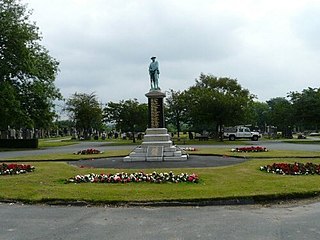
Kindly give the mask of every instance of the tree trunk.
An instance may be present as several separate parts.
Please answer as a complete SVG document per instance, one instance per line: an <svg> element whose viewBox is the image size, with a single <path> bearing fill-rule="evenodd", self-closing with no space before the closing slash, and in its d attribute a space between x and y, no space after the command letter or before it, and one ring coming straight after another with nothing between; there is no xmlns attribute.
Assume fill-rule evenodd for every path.
<svg viewBox="0 0 320 240"><path fill-rule="evenodd" d="M135 135L135 131L132 131L133 136L132 137L133 143L136 143Z"/></svg>
<svg viewBox="0 0 320 240"><path fill-rule="evenodd" d="M223 133L222 128L223 130L223 125L221 124L217 124L217 128L216 128L218 139L219 141L223 142Z"/></svg>
<svg viewBox="0 0 320 240"><path fill-rule="evenodd" d="M177 119L177 128L178 136L178 140L180 137L180 129L181 131L180 126L180 121L178 117Z"/></svg>

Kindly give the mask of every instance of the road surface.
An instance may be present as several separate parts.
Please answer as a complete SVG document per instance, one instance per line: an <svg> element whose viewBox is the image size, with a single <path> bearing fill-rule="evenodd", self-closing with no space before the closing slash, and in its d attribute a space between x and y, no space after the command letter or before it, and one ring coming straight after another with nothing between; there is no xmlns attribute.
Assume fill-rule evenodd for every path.
<svg viewBox="0 0 320 240"><path fill-rule="evenodd" d="M103 142L79 142L78 144L66 146L58 147L54 147L37 150L28 150L14 151L0 152L0 159L3 159L13 157L25 156L40 155L54 153L70 153L77 152L84 149L91 148L95 148L99 150L104 151L116 149L124 149L133 150L136 146L127 145L113 146L108 146L108 144ZM243 145L248 144L264 146L269 149L282 150L297 150L312 151L316 151L320 152L320 144L302 144L284 143L280 141L274 141L262 140L260 141L245 141ZM223 148L223 147L231 149L234 148L239 147L239 145L231 145L199 145L199 147L204 148ZM194 145L181 145L181 147L197 147Z"/></svg>
<svg viewBox="0 0 320 240"><path fill-rule="evenodd" d="M238 206L183 207L156 207L152 208L138 207L123 208L95 207L40 206L36 205L32 206L2 203L0 207L0 240L39 240L48 239L52 240L61 239L76 240L99 239L136 239L141 240L146 239L193 239L245 240L258 239L264 240L319 239L320 233L319 223L320 219L320 203L303 204L299 206L293 206L289 205L281 206L276 205L267 207L254 205Z"/></svg>

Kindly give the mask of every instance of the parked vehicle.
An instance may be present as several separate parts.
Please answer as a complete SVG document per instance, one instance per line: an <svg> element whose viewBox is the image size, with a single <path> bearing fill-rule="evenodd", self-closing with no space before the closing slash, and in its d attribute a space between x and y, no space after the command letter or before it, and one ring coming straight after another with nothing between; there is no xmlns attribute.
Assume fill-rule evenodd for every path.
<svg viewBox="0 0 320 240"><path fill-rule="evenodd" d="M320 133L316 132L312 132L308 135L311 136L320 136Z"/></svg>
<svg viewBox="0 0 320 240"><path fill-rule="evenodd" d="M223 133L224 138L228 138L231 141L242 138L254 140L252 141L258 141L258 139L262 136L257 132L251 131L248 127L240 126L236 126L234 127L225 127L224 130L224 135Z"/></svg>

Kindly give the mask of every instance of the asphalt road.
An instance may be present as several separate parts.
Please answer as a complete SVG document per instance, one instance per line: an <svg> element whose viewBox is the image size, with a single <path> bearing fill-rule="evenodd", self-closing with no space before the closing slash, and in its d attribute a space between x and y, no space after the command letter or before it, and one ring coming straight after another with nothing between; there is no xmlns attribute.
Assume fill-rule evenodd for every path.
<svg viewBox="0 0 320 240"><path fill-rule="evenodd" d="M81 167L106 168L131 169L139 169L170 168L201 168L223 166L232 165L240 163L246 161L246 159L242 158L227 157L213 156L202 156L190 155L188 161L154 162L124 162L122 157L112 158L96 159L88 160L72 161L68 163L74 165Z"/></svg>
<svg viewBox="0 0 320 240"><path fill-rule="evenodd" d="M320 219L320 203L304 204L300 206L293 206L289 205L281 206L276 205L267 207L254 205L238 206L183 207L150 208L140 207L124 208L92 207L88 208L82 207L41 206L37 205L32 206L0 203L0 240L40 240L47 239L54 240L61 239L76 240L99 239L136 239L141 240L148 239L193 239L246 240L257 239L264 240L319 239L320 233L319 225Z"/></svg>
<svg viewBox="0 0 320 240"><path fill-rule="evenodd" d="M39 155L51 153L71 153L79 151L88 148L95 148L99 150L104 151L115 149L126 149L133 150L136 146L124 146L126 145L118 146L109 146L105 143L101 142L81 142L78 144L60 147L55 147L38 150L9 151L5 152L0 152L0 159L13 157ZM263 146L269 149L282 150L294 150L315 151L320 151L320 144L302 144L284 143L280 141L268 141L264 140L262 141L244 141L244 144L258 145ZM223 147L231 149L234 148L239 147L239 145L199 145L203 148L221 148ZM197 147L193 145L191 145L181 145L181 147Z"/></svg>
<svg viewBox="0 0 320 240"><path fill-rule="evenodd" d="M77 144L71 145L58 147L54 147L39 149L34 150L32 149L28 150L14 151L8 151L0 152L0 159L2 159L12 157L26 156L39 155L54 153L72 153L77 152L84 149L91 148L95 148L99 150L116 149L132 149L135 147L133 146L106 146L105 147L106 143L100 142L80 142Z"/></svg>

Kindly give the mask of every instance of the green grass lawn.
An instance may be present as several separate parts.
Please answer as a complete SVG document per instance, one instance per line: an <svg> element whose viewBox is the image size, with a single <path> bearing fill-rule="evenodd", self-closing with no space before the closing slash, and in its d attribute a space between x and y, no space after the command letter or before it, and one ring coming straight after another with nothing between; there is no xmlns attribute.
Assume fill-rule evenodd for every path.
<svg viewBox="0 0 320 240"><path fill-rule="evenodd" d="M289 176L277 175L263 172L259 170L260 166L277 162L282 162L283 160L274 159L264 160L250 160L239 165L213 168L175 169L173 171L177 174L182 172L199 174L200 180L199 184L186 183L172 184L168 183L162 184L138 183L118 184L94 184L90 183L74 184L65 184L64 180L78 174L99 173L115 173L119 171L124 171L130 173L134 170L118 169L88 169L71 166L63 162L36 162L32 163L36 168L35 172L20 175L6 176L0 176L0 200L19 200L29 202L42 202L58 200L69 201L75 201L80 200L95 203L106 203L140 201L167 201L212 200L255 197L272 197L288 195L303 194L310 195L320 192L320 176ZM144 169L146 173L154 171L169 171L173 169ZM306 162L309 160L291 159L285 162ZM315 163L320 163L320 158L311 160Z"/></svg>
<svg viewBox="0 0 320 240"><path fill-rule="evenodd" d="M318 152L306 151L295 150L297 151L287 150L269 150L265 152L233 152L232 153L231 148L202 148L200 147L195 149L197 149L197 151L192 151L188 153L190 154L205 155L218 155L236 157L257 158L278 158L297 157L320 157L320 151Z"/></svg>
<svg viewBox="0 0 320 240"><path fill-rule="evenodd" d="M176 139L178 138L173 138L172 141L177 145L250 145L250 142L246 140L242 140L230 141L226 139L223 141L222 141L215 139L211 139L203 141L199 141L198 139L193 139L191 140L187 138L180 138L180 140Z"/></svg>
<svg viewBox="0 0 320 240"><path fill-rule="evenodd" d="M72 153L43 155L15 158L10 161L30 161L36 168L35 172L20 175L8 176L0 176L0 200L17 200L34 203L51 201L87 201L93 203L137 202L154 201L184 201L213 200L243 198L251 198L255 199L282 196L312 196L320 191L320 176L285 176L266 173L259 170L260 166L277 162L312 162L320 164L320 152L270 150L266 152L241 153L233 152L228 148L201 148L189 154L214 154L218 155L247 157L253 159L237 165L211 168L177 169L145 169L146 174L154 171L167 172L172 170L177 174L182 172L199 174L200 180L198 184L185 183L173 184L168 183L164 184L137 183L121 184L92 184L88 183L78 184L65 184L64 180L79 174L98 173L115 173L119 171L124 171L130 173L137 170L119 169L92 169L75 167L63 162L51 162L55 160L75 160L87 158L122 156L128 155L132 147L128 146L128 150L118 150L106 151L102 154L84 155L76 155ZM51 160L47 162L36 162L39 160ZM314 157L307 160L306 157Z"/></svg>
<svg viewBox="0 0 320 240"><path fill-rule="evenodd" d="M102 158L111 157L122 156L126 156L131 152L131 148L127 150L109 150L104 152L100 154L91 154L81 155L70 153L63 153L47 154L30 156L26 156L9 158L0 158L0 162L1 160L14 161L58 161L67 160L78 160L85 159Z"/></svg>
<svg viewBox="0 0 320 240"><path fill-rule="evenodd" d="M49 139L39 139L39 143L38 147L41 148L56 147L72 145L79 143L76 141L74 141L70 139L69 140L61 139L62 140L56 139L53 140Z"/></svg>
<svg viewBox="0 0 320 240"><path fill-rule="evenodd" d="M301 144L320 144L320 140L316 140L302 139L293 139L291 140L283 140L282 142L288 143Z"/></svg>

